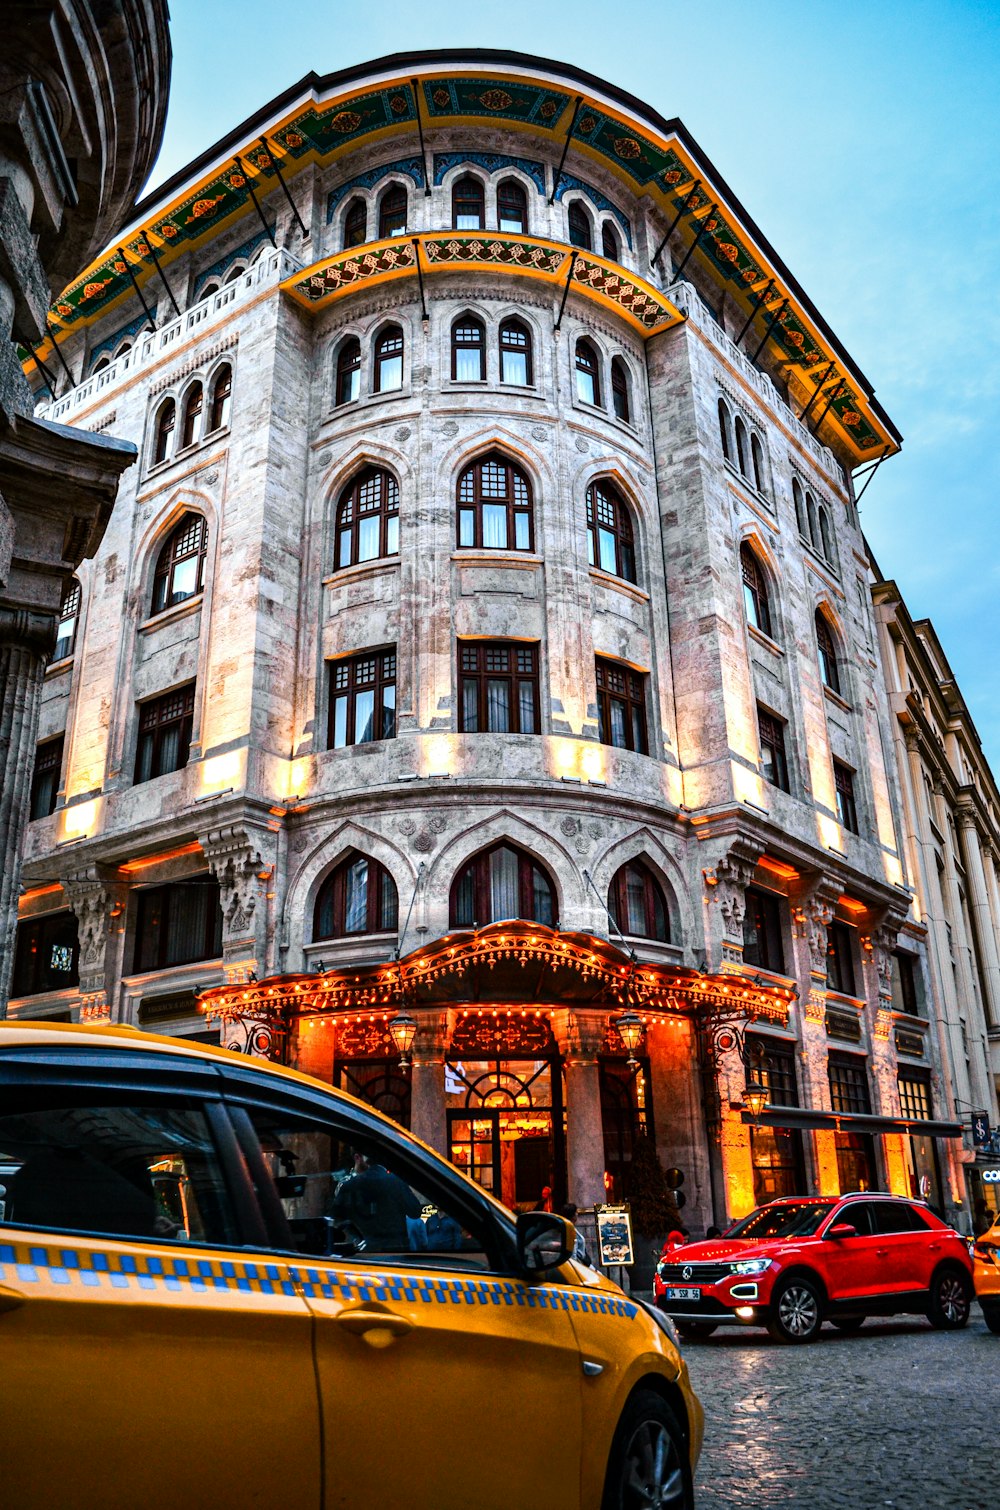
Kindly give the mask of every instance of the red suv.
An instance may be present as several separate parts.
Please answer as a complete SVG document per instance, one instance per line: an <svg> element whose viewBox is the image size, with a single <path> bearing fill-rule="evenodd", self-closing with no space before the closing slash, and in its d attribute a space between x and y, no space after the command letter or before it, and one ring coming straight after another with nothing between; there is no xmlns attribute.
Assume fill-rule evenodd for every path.
<svg viewBox="0 0 1000 1510"><path fill-rule="evenodd" d="M825 1319L845 1332L859 1329L868 1315L923 1313L936 1328L955 1329L967 1324L973 1292L972 1266L966 1242L920 1202L888 1196L859 1194L835 1198L788 1197L758 1208L718 1238L663 1251L654 1280L654 1299L686 1336L708 1336L720 1325L766 1325L774 1339L795 1344L815 1339Z"/></svg>

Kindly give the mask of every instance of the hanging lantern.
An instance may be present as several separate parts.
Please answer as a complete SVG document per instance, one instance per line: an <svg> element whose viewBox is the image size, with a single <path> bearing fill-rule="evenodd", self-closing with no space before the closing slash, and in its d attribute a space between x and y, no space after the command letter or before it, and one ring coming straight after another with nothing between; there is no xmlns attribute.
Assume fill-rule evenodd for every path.
<svg viewBox="0 0 1000 1510"><path fill-rule="evenodd" d="M388 1029L396 1048L400 1055L400 1068L405 1069L410 1067L409 1053L417 1031L417 1022L412 1016L404 1012L400 1012L390 1019L388 1023Z"/></svg>
<svg viewBox="0 0 1000 1510"><path fill-rule="evenodd" d="M769 1094L768 1089L757 1081L753 1080L746 1087L743 1094L744 1104L751 1114L754 1123L758 1122L768 1102Z"/></svg>
<svg viewBox="0 0 1000 1510"><path fill-rule="evenodd" d="M642 1021L636 1013L627 1010L621 1017L613 1020L613 1025L616 1029L628 1054L627 1066L633 1070L638 1068L638 1062L635 1056L635 1051L641 1039L643 1031Z"/></svg>

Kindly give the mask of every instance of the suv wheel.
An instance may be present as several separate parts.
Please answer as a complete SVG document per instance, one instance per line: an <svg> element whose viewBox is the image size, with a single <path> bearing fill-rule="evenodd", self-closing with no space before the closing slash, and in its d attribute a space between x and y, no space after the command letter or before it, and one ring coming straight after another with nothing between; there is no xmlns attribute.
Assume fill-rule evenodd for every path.
<svg viewBox="0 0 1000 1510"><path fill-rule="evenodd" d="M980 1303L985 1321L987 1327L991 1333L1000 1334L1000 1305L988 1305L986 1301L981 1299Z"/></svg>
<svg viewBox="0 0 1000 1510"><path fill-rule="evenodd" d="M615 1432L610 1454L602 1510L694 1510L694 1497L690 1464L679 1425L670 1407L658 1394L646 1390L637 1392L627 1404Z"/></svg>
<svg viewBox="0 0 1000 1510"><path fill-rule="evenodd" d="M818 1335L822 1322L822 1304L819 1291L813 1281L801 1276L793 1276L776 1288L771 1301L768 1331L775 1340L785 1343L796 1344L812 1341Z"/></svg>
<svg viewBox="0 0 1000 1510"><path fill-rule="evenodd" d="M967 1276L957 1269L946 1269L933 1276L930 1293L930 1302L927 1312L928 1319L935 1328L952 1330L964 1327L968 1321L973 1293L973 1287Z"/></svg>

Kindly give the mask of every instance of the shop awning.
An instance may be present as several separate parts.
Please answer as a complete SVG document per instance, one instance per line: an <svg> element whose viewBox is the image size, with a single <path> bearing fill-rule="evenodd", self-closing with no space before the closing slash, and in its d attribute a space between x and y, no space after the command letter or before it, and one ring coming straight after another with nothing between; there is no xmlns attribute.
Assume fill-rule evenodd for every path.
<svg viewBox="0 0 1000 1510"><path fill-rule="evenodd" d="M750 1112L744 1111L741 1118L744 1123L764 1126L810 1130L852 1131L862 1133L902 1133L907 1135L958 1138L962 1136L965 1127L960 1123L922 1119L908 1119L856 1113L852 1114L829 1111L774 1107L764 1111L759 1118L754 1118Z"/></svg>

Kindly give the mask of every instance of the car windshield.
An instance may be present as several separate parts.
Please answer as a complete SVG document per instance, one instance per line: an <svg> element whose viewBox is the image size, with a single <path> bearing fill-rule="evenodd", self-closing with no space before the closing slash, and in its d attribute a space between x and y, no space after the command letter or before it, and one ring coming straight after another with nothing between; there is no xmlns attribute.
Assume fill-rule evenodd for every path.
<svg viewBox="0 0 1000 1510"><path fill-rule="evenodd" d="M774 1204L759 1208L727 1231L726 1237L762 1240L788 1237L813 1236L836 1204L832 1202L810 1202L800 1204L792 1203Z"/></svg>

